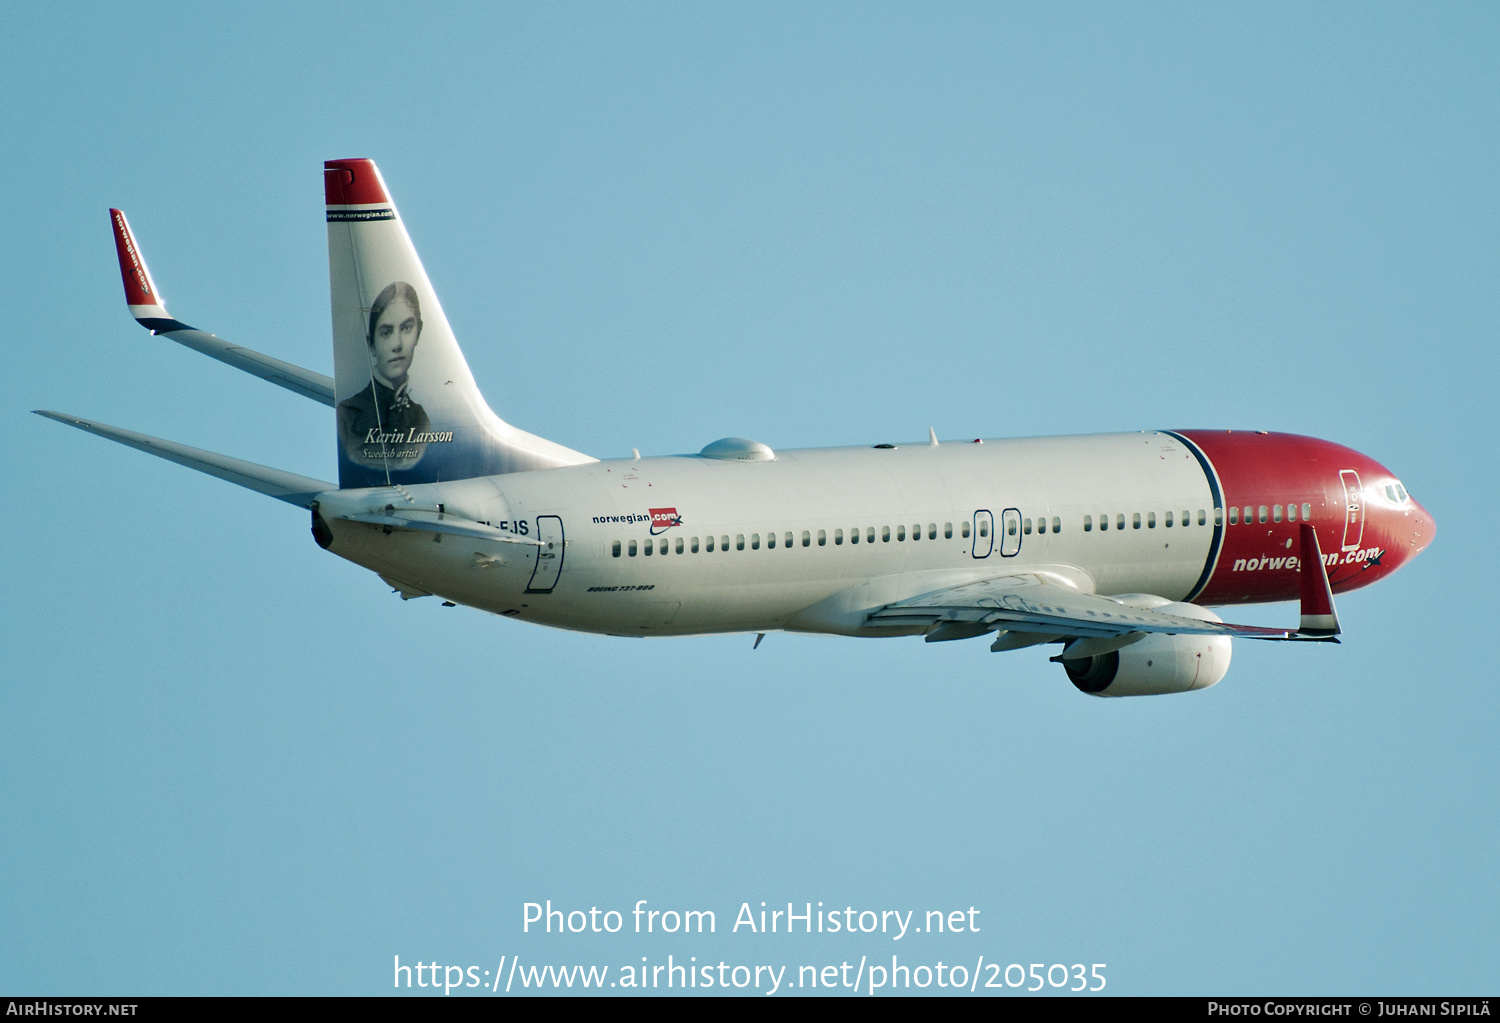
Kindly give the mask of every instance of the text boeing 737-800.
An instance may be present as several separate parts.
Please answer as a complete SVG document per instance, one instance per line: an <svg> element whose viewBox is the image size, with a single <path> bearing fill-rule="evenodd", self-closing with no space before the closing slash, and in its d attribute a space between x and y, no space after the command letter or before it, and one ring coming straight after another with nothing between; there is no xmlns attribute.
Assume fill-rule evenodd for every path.
<svg viewBox="0 0 1500 1023"><path fill-rule="evenodd" d="M601 461L522 431L497 418L481 396L378 170L370 160L337 160L324 165L335 375L331 378L241 347L170 317L121 211L110 211L128 305L143 327L336 409L337 485L54 412L44 415L308 509L319 546L375 572L405 598L432 595L508 617L569 629L630 636L777 630L954 640L994 634L991 651L1060 643L1057 659L1080 691L1105 696L1171 693L1212 686L1228 669L1231 638L1333 641L1340 631L1331 595L1380 581L1422 550L1434 537L1434 521L1386 468L1356 451L1314 438L1258 432L1192 430L1113 435L941 443L784 451L737 437L713 442L696 455ZM1285 630L1226 624L1205 606L1290 600L1302 602L1299 625Z"/></svg>

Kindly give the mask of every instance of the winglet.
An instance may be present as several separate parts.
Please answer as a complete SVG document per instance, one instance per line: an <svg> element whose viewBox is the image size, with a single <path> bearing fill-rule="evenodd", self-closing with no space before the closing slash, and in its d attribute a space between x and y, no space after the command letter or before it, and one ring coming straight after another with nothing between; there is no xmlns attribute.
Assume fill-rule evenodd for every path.
<svg viewBox="0 0 1500 1023"><path fill-rule="evenodd" d="M111 208L110 213L126 299L130 313L141 325L154 332L188 329L193 328L170 317L151 276L123 211Z"/></svg>
<svg viewBox="0 0 1500 1023"><path fill-rule="evenodd" d="M1300 594L1301 612L1299 634L1314 637L1336 637L1341 632L1334 606L1331 589L1318 542L1315 526L1305 522L1300 525Z"/></svg>

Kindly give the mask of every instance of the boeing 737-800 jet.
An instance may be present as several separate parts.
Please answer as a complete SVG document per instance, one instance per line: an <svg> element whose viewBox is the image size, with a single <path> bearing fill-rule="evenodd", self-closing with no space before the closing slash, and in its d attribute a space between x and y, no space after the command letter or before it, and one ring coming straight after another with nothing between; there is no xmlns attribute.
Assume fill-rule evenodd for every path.
<svg viewBox="0 0 1500 1023"><path fill-rule="evenodd" d="M336 409L337 485L54 412L39 413L308 509L319 546L373 571L404 598L431 596L533 623L624 636L784 630L866 637L919 636L931 642L989 636L994 652L1055 642L1068 677L1083 692L1105 696L1172 693L1211 686L1228 670L1231 638L1334 641L1340 631L1331 595L1379 581L1420 552L1434 537L1434 521L1386 468L1354 450L1312 438L1255 431L1201 430L940 443L933 432L920 444L780 451L740 437L715 441L693 455L601 461L520 430L493 414L477 387L378 170L369 159L325 163L334 366L333 379L219 339L170 316L121 211L110 211L128 306L141 326ZM1281 630L1224 623L1208 606L1291 600L1302 603L1298 628Z"/></svg>

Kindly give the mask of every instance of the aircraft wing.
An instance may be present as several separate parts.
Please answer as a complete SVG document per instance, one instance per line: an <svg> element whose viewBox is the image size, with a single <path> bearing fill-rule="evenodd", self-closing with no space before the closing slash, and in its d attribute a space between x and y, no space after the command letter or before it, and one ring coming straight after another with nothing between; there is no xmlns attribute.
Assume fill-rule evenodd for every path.
<svg viewBox="0 0 1500 1023"><path fill-rule="evenodd" d="M338 489L336 484L265 466L54 411L36 410L36 414L112 440L303 508L310 508L317 494Z"/></svg>
<svg viewBox="0 0 1500 1023"><path fill-rule="evenodd" d="M229 342L210 333L196 329L170 316L151 276L123 212L117 209L110 209L111 217L127 302L131 315L149 330L241 370L331 407L335 405L334 382L330 377Z"/></svg>
<svg viewBox="0 0 1500 1023"><path fill-rule="evenodd" d="M1309 640L1336 641L1339 629L1330 588L1313 526L1301 525L1301 619L1297 629L1277 629L1190 618L1119 599L1080 591L1039 573L1020 573L990 578L941 589L880 607L869 615L870 624L943 626L953 637L979 634L984 627L1053 638L1103 641L1082 649L1106 649L1113 639L1152 633L1212 635L1267 640Z"/></svg>

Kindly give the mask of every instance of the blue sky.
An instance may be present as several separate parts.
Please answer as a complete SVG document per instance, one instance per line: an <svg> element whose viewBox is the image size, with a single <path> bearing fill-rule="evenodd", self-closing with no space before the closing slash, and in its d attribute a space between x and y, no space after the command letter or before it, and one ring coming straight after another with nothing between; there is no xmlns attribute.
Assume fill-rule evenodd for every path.
<svg viewBox="0 0 1500 1023"><path fill-rule="evenodd" d="M0 990L41 993L384 993L401 961L635 964L643 957L818 965L898 954L903 962L1106 963L1111 993L1479 993L1495 989L1500 919L1493 585L1479 547L1495 506L1498 16L1491 6L639 5L413 7L365 4L218 14L193 5L19 10L7 19L0 204L11 309L29 311L0 387L8 444L0 777ZM1342 647L1238 644L1225 682L1192 696L1110 701L1081 697L1039 650L992 656L982 644L771 636L629 641L555 632L393 596L375 577L316 548L300 511L29 415L51 407L326 479L336 473L329 411L145 334L125 316L105 209L125 208L175 316L325 373L331 370L320 161L359 155L378 161L489 402L514 424L600 457L692 451L727 434L793 447L920 439L1216 426L1301 432L1357 447L1392 468L1439 522L1434 546L1393 580L1341 600ZM978 907L981 932L889 938L727 933L742 901L918 911ZM704 938L522 934L523 903L716 910L720 932ZM1286 606L1244 611L1241 620L1288 622Z"/></svg>

